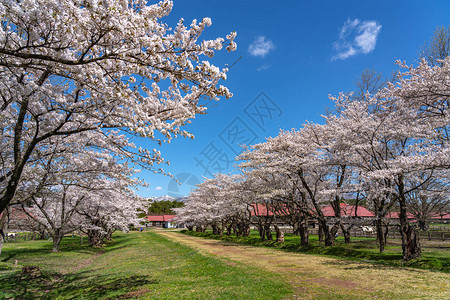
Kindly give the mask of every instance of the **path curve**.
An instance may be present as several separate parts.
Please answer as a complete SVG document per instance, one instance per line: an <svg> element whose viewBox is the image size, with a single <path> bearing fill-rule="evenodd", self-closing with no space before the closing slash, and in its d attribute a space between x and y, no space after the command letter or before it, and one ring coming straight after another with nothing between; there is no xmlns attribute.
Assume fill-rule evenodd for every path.
<svg viewBox="0 0 450 300"><path fill-rule="evenodd" d="M331 299L337 296L360 299L366 298L379 299L450 299L450 274L429 271L409 268L402 268L351 261L326 257L286 252L274 249L234 244L221 241L190 236L182 234L176 231L157 230L153 231L166 237L175 242L181 243L197 250L203 254L217 257L226 263L235 265L242 264L264 269L280 275L293 286L294 294L293 299Z"/></svg>

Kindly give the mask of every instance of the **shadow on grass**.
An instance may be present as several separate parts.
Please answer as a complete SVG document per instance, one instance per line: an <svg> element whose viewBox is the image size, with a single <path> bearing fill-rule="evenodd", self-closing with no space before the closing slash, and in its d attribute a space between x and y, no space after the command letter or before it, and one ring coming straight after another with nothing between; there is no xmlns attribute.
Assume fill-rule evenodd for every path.
<svg viewBox="0 0 450 300"><path fill-rule="evenodd" d="M9 255L5 258L0 261L2 262L7 262L8 261L15 256L16 256L16 253L13 253Z"/></svg>
<svg viewBox="0 0 450 300"><path fill-rule="evenodd" d="M38 298L45 299L51 299L59 297L72 299L76 299L82 296L91 299L103 298L107 296L115 298L125 295L145 285L154 284L158 284L158 280L149 278L143 275L137 275L126 277L114 277L114 275L93 275L88 272L82 272L75 275L64 275L57 273L44 273L40 276L36 278L31 278L18 272L4 276L0 276L0 285L2 288L2 292L5 298L24 299L34 299Z"/></svg>
<svg viewBox="0 0 450 300"><path fill-rule="evenodd" d="M425 269L432 271L450 273L450 255L443 253L423 253L422 258L406 262L402 258L401 247L389 245L384 253L379 253L376 244L371 244L369 240L358 240L354 241L350 244L345 244L341 241L336 241L336 245L331 247L324 246L314 239L310 239L310 245L306 246L299 245L299 239L288 237L285 242L265 241L261 241L256 235L244 237L214 235L210 233L201 233L184 230L180 232L188 235L207 238L220 240L228 242L261 247L271 247L280 249L289 252L316 255L321 255L347 259L351 261L360 261L375 264L376 266L385 265L389 265L395 267L407 267Z"/></svg>
<svg viewBox="0 0 450 300"><path fill-rule="evenodd" d="M61 242L60 247L60 252L69 253L73 252L89 254L94 254L100 252L105 253L114 251L134 245L128 241L131 238L126 235L120 235L112 241L108 242L103 248L96 248L89 246L85 241L82 246L80 243L79 237L64 237ZM30 256L51 253L53 246L52 242L48 240L38 240L34 241L26 241L24 243L10 244L2 250L2 262L8 262L12 257ZM32 247L16 247L16 246L21 246L26 243Z"/></svg>

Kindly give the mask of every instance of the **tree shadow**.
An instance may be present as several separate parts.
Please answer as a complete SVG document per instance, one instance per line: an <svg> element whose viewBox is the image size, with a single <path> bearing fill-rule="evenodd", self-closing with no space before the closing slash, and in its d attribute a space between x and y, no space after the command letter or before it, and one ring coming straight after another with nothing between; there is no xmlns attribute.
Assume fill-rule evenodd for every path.
<svg viewBox="0 0 450 300"><path fill-rule="evenodd" d="M109 275L98 275L88 271L75 274L64 275L59 273L53 273L43 272L42 275L36 278L32 278L19 272L11 273L5 276L0 276L0 285L5 298L24 299L52 299L56 298L75 299L82 297L86 297L90 299L95 299L108 297L117 298L125 295L143 286L151 284L158 284L158 280L147 277L149 276L139 275L116 277L113 274Z"/></svg>
<svg viewBox="0 0 450 300"><path fill-rule="evenodd" d="M15 256L16 256L16 253L13 253L9 255L5 258L0 261L2 262L8 262L9 260Z"/></svg>
<svg viewBox="0 0 450 300"><path fill-rule="evenodd" d="M334 266L344 266L345 270L369 269L386 270L396 270L401 269L410 272L419 273L423 273L425 268L418 268L419 264L423 262L430 264L426 259L424 259L406 262L402 260L400 255L400 257L394 260L393 258L389 257L389 259L379 260L348 260L342 260L330 261L323 264ZM437 266L436 269L427 269L427 271L439 273L446 272L442 266Z"/></svg>
<svg viewBox="0 0 450 300"><path fill-rule="evenodd" d="M96 248L92 247L87 244L81 245L78 237L64 237L61 242L60 247L60 251L67 253L73 252L90 254L94 254L100 252L105 253L110 252L121 249L127 247L134 245L127 240L129 240L127 236L121 236L115 240L107 243L104 248ZM40 240L41 245L37 246L36 245L32 248L28 247L13 247L3 248L1 256L5 255L6 257L1 260L2 262L6 262L15 256L19 257L24 256L28 256L38 254L47 254L52 251L53 245L51 241L44 241ZM127 245L125 246L125 242Z"/></svg>

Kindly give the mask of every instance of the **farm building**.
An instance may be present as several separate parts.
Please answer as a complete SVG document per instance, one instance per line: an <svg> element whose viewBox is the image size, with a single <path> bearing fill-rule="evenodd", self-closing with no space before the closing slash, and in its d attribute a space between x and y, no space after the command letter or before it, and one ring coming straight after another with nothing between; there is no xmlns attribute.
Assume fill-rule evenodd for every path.
<svg viewBox="0 0 450 300"><path fill-rule="evenodd" d="M147 227L155 227L168 228L172 228L177 227L173 224L173 220L175 216L176 215L149 215L145 218L147 218Z"/></svg>

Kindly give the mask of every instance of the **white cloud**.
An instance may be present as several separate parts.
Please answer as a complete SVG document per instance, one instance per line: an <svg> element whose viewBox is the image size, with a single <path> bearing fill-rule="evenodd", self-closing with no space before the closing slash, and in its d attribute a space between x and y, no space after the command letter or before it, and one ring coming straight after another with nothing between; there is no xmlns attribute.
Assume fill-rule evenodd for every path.
<svg viewBox="0 0 450 300"><path fill-rule="evenodd" d="M255 56L259 56L263 57L268 54L271 50L275 49L275 46L271 40L266 40L266 36L258 36L253 43L249 45L248 51L251 55Z"/></svg>
<svg viewBox="0 0 450 300"><path fill-rule="evenodd" d="M164 189L160 186L157 186L155 189L157 191L162 190Z"/></svg>
<svg viewBox="0 0 450 300"><path fill-rule="evenodd" d="M352 20L348 19L341 28L338 41L334 43L334 49L336 50L336 54L332 58L332 60L345 59L360 53L365 54L372 52L375 48L378 36L382 27L377 21L361 21L357 19Z"/></svg>
<svg viewBox="0 0 450 300"><path fill-rule="evenodd" d="M270 65L264 64L260 66L256 69L258 72L263 71L270 68Z"/></svg>

